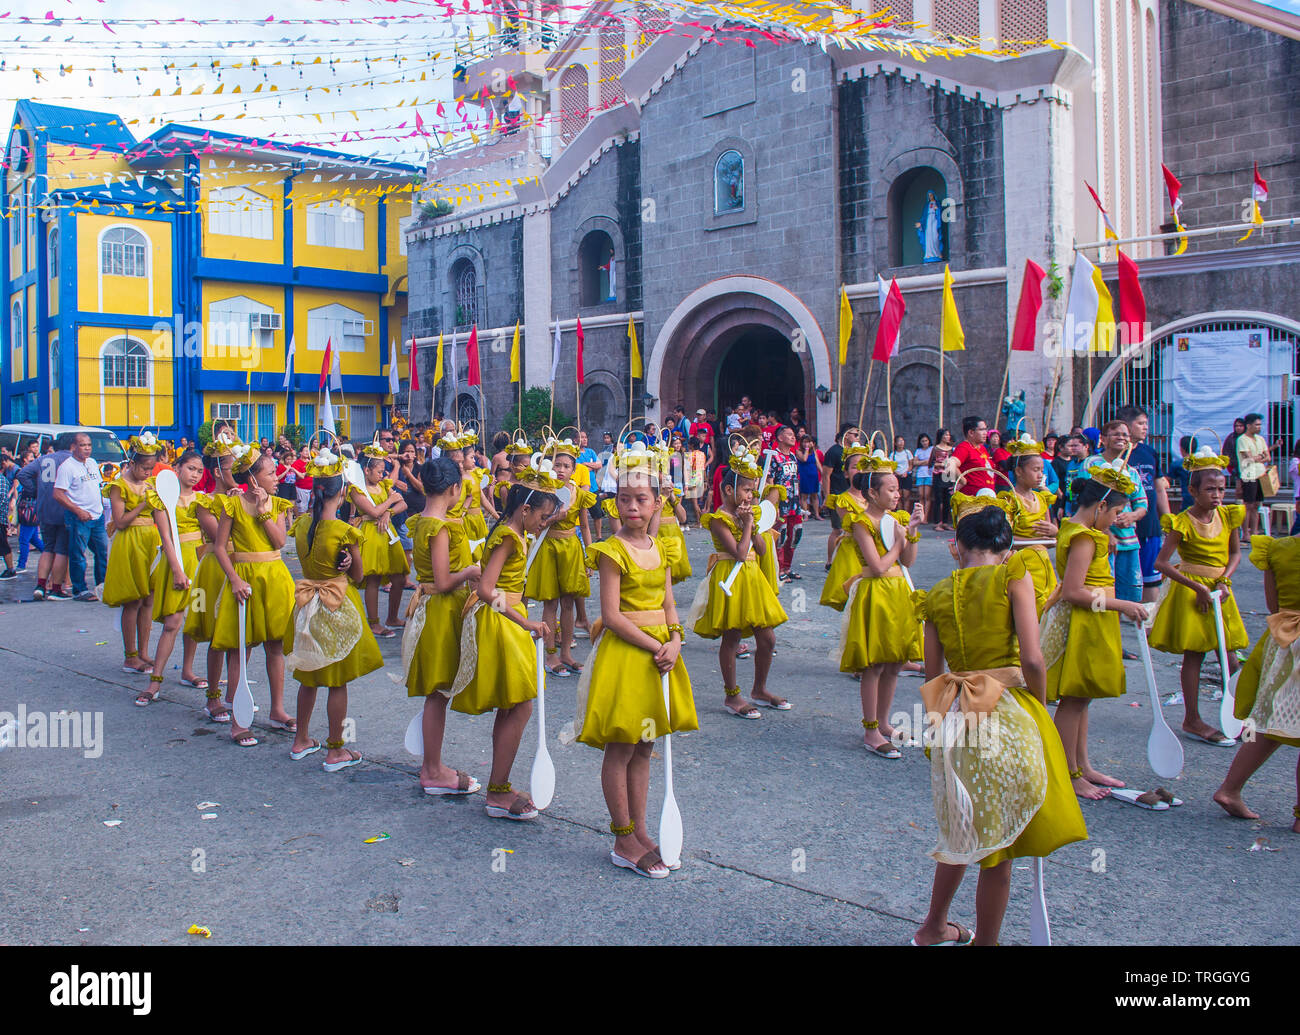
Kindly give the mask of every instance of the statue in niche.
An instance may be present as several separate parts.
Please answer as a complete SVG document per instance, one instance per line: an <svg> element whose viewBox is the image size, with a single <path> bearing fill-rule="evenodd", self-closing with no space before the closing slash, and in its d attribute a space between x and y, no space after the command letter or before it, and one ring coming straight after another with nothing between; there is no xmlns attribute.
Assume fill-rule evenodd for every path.
<svg viewBox="0 0 1300 1035"><path fill-rule="evenodd" d="M923 255L923 262L943 262L943 243L940 208L934 191L930 190L927 194L926 207L919 222L914 224Z"/></svg>
<svg viewBox="0 0 1300 1035"><path fill-rule="evenodd" d="M1026 414L1025 390L1021 390L1017 395L1008 394L1002 401L1000 411L1000 428L1015 429L1020 421Z"/></svg>

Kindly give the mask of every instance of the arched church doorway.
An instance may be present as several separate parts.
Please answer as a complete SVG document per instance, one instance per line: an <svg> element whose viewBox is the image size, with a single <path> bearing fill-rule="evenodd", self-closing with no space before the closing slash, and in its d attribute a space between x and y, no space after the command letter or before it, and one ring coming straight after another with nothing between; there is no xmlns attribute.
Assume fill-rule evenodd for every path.
<svg viewBox="0 0 1300 1035"><path fill-rule="evenodd" d="M734 407L747 395L758 410L785 415L794 407L805 410L803 369L788 337L771 327L759 325L739 328L730 334L731 341L716 368L713 407L720 414L725 407Z"/></svg>

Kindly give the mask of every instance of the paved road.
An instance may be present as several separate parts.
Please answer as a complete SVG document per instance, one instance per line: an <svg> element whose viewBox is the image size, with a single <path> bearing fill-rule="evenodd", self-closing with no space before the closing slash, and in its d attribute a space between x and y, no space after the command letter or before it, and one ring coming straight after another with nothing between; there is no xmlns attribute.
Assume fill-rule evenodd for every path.
<svg viewBox="0 0 1300 1035"><path fill-rule="evenodd" d="M818 606L826 525L812 524L796 560L804 579L781 593L792 620L781 629L772 682L797 708L748 723L724 715L716 651L693 637L686 648L702 729L674 739L675 781L686 828L685 865L668 880L649 882L611 867L597 751L557 745L553 732L573 716L573 680L553 680L548 712L558 777L555 801L537 823L511 824L484 817L481 796L456 802L422 796L401 736L415 707L383 671L352 686L350 712L366 762L341 774L326 775L314 761L291 762L285 734L262 729L263 745L240 751L201 717L202 695L170 679L157 704L142 710L131 703L143 681L121 673L116 614L101 605L31 602L32 578L0 585L0 711L90 711L102 719L102 751L34 748L0 751L0 944L180 944L192 922L212 928L211 944L906 943L928 903L933 825L928 763L918 749L893 763L864 755L856 684L837 671L838 616ZM1091 839L1050 856L1045 877L1055 939L1062 944L1295 943L1300 925L1300 839L1287 831L1294 794L1294 755L1284 748L1247 790L1261 822L1229 820L1209 799L1233 755L1227 750L1187 743L1184 776L1167 783L1187 804L1159 815L1108 801L1084 804ZM1139 666L1129 663L1130 695L1092 707L1094 760L1136 787L1155 785L1144 752L1150 717ZM444 758L487 782L491 718L451 715ZM1029 873L1018 863L1002 941L1028 942ZM1244 563L1236 587L1252 638L1264 629L1262 578ZM914 573L919 586L929 586L950 568L946 547L928 532ZM526 786L536 742L531 725L515 770L516 786ZM953 916L973 922L973 871L958 896ZM1158 677L1166 694L1177 688L1176 660L1157 655ZM652 826L656 826L663 777L657 762L651 776ZM903 677L897 706L911 710L919 680ZM698 571L708 550L707 535L688 532ZM1247 851L1262 836L1278 851ZM324 735L323 696L313 733ZM393 665L399 640L382 645ZM1206 681L1204 709L1217 715ZM1165 710L1176 729L1181 708Z"/></svg>

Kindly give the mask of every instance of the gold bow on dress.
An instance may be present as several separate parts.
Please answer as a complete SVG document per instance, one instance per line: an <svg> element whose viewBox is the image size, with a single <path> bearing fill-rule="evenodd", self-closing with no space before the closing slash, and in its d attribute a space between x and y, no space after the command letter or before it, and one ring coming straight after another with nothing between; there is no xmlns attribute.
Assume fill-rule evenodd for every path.
<svg viewBox="0 0 1300 1035"><path fill-rule="evenodd" d="M966 716L974 715L977 723L992 713L1004 691L1010 686L1024 686L1023 672L1017 665L965 672L948 672L920 686L920 695L928 713L942 716L947 714L956 700L960 697L959 709Z"/></svg>
<svg viewBox="0 0 1300 1035"><path fill-rule="evenodd" d="M347 576L342 575L325 580L301 579L295 583L295 604L302 609L315 597L319 597L321 604L331 612L338 611L346 600Z"/></svg>
<svg viewBox="0 0 1300 1035"><path fill-rule="evenodd" d="M1268 615L1266 620L1272 639L1282 648L1287 648L1300 637L1300 610L1280 609L1277 613Z"/></svg>

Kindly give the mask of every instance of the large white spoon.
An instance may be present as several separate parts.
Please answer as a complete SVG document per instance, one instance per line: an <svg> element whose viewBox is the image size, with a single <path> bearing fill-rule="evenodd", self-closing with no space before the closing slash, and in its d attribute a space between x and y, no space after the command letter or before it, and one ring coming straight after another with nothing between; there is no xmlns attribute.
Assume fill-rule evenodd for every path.
<svg viewBox="0 0 1300 1035"><path fill-rule="evenodd" d="M671 743L671 734L667 732L664 736L665 760L665 795L659 830L659 845L660 855L666 865L671 867L679 864L683 840L683 830L681 814L674 794ZM662 673L661 683L666 715L671 716L669 673Z"/></svg>
<svg viewBox="0 0 1300 1035"><path fill-rule="evenodd" d="M1143 666L1147 680L1153 714L1153 723L1147 746L1149 762L1154 772L1162 778L1173 779L1181 773L1184 760L1183 747L1165 720L1162 711L1162 705L1157 686L1145 627L1142 622L1135 622Z"/></svg>
<svg viewBox="0 0 1300 1035"><path fill-rule="evenodd" d="M1230 677L1221 602L1223 591L1217 591L1211 594L1216 629L1218 653L1223 689L1220 711L1220 727L1227 738L1235 740L1240 736L1244 728L1244 722L1235 717L1235 679Z"/></svg>
<svg viewBox="0 0 1300 1035"><path fill-rule="evenodd" d="M172 542L177 560L183 567L184 563L177 519L177 508L180 496L180 486L176 474L170 470L163 470L157 475L155 485L157 494L164 504L170 523Z"/></svg>
<svg viewBox="0 0 1300 1035"><path fill-rule="evenodd" d="M882 519L880 528L881 538L887 550L892 549L897 534L899 522L890 513L886 512ZM908 567L899 563L910 591L915 589Z"/></svg>
<svg viewBox="0 0 1300 1035"><path fill-rule="evenodd" d="M1043 858L1037 857L1033 859L1034 881L1030 920L1031 944L1037 946L1051 946L1050 926L1045 898L1043 867Z"/></svg>
<svg viewBox="0 0 1300 1035"><path fill-rule="evenodd" d="M243 729L250 729L256 709L247 678L248 660L246 648L246 602L240 601L238 619L239 627L239 641L240 675L232 705L232 710L235 722Z"/></svg>
<svg viewBox="0 0 1300 1035"><path fill-rule="evenodd" d="M537 714L539 742L530 777L530 792L533 803L538 810L544 810L552 801L555 787L555 768L547 748L545 726L545 685L544 640L540 637L536 637L536 650Z"/></svg>

